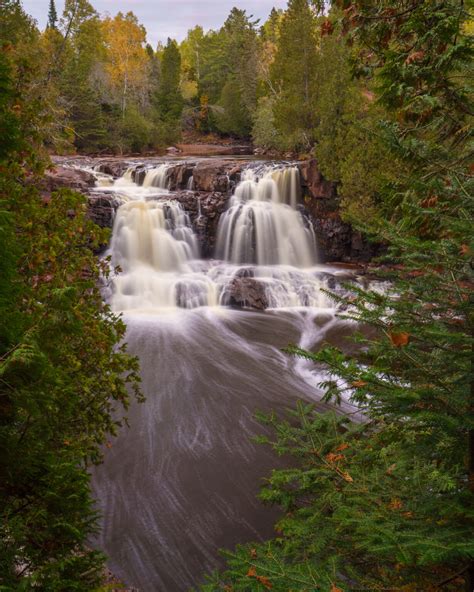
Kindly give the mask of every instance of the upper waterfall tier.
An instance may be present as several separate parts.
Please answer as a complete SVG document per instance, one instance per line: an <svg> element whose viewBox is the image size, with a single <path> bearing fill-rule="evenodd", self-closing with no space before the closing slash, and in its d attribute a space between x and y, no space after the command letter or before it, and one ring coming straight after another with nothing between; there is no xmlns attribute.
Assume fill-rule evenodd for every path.
<svg viewBox="0 0 474 592"><path fill-rule="evenodd" d="M316 262L316 238L311 222L297 209L300 196L299 172L297 167L266 169L262 172L249 169L243 172L242 177L230 202L230 207L220 220L217 238L216 257L236 264L247 263L255 263L259 265L287 265L303 268L312 267Z"/></svg>

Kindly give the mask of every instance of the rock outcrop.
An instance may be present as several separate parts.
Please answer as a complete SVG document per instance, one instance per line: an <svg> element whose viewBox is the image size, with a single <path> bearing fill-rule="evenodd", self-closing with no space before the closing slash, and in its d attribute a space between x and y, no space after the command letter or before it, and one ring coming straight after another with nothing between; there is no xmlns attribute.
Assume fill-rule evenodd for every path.
<svg viewBox="0 0 474 592"><path fill-rule="evenodd" d="M177 200L189 215L200 244L202 254L205 258L213 255L216 240L219 217L226 208L227 200L227 196L220 192L179 191L166 196L166 199L170 199Z"/></svg>
<svg viewBox="0 0 474 592"><path fill-rule="evenodd" d="M226 208L227 201L240 179L242 170L250 163L230 158L196 158L171 162L166 174L167 186L173 192L166 198L178 200L189 214L201 244L203 256L212 256L215 244L219 217ZM362 235L341 219L337 191L337 184L326 180L321 173L316 160L312 159L298 163L304 200L303 209L312 221L318 241L320 256L324 261L359 262L369 261L380 249L368 243ZM73 167L74 165L87 166L115 178L122 176L128 167L133 166L132 177L137 184L142 184L148 167L164 162L162 158L134 159L123 159L110 157L95 159L80 157L69 159L62 157L56 159L56 167L45 175L43 191L50 192L62 187L69 187L88 195L89 215L100 226L111 227L119 201L114 194L90 192L95 180L93 173Z"/></svg>
<svg viewBox="0 0 474 592"><path fill-rule="evenodd" d="M265 310L269 305L264 283L255 278L242 276L240 277L235 277L226 288L226 291L223 297L224 302L229 305L241 308L246 308L256 310Z"/></svg>
<svg viewBox="0 0 474 592"><path fill-rule="evenodd" d="M43 183L41 190L48 192L53 192L62 188L70 188L87 194L95 184L95 178L93 174L84 170L59 165L45 172Z"/></svg>
<svg viewBox="0 0 474 592"><path fill-rule="evenodd" d="M318 167L316 159L312 159L299 164L301 178L306 207L312 219L320 250L320 255L326 261L357 262L366 262L376 255L379 249L377 245L370 244L359 232L354 230L350 225L342 220L340 214L336 183L325 180Z"/></svg>
<svg viewBox="0 0 474 592"><path fill-rule="evenodd" d="M194 188L197 190L207 192L220 192L225 193L233 188L240 177L241 166L238 163L226 161L205 161L197 164L194 168L192 174L193 174Z"/></svg>
<svg viewBox="0 0 474 592"><path fill-rule="evenodd" d="M113 194L93 194L88 196L88 217L99 226L103 228L112 228L116 210L118 209L120 202Z"/></svg>

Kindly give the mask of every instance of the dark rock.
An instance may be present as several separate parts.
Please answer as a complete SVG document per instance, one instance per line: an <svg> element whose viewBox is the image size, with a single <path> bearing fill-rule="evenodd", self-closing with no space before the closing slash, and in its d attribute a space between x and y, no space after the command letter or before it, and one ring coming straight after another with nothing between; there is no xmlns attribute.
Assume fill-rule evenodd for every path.
<svg viewBox="0 0 474 592"><path fill-rule="evenodd" d="M326 181L319 170L316 159L313 159L299 164L299 168L301 176L303 188L307 188L308 191L313 198L328 199L332 199L336 197L336 185L334 182Z"/></svg>
<svg viewBox="0 0 474 592"><path fill-rule="evenodd" d="M257 310L265 310L268 306L268 299L266 295L265 286L262 282L254 278L248 277L235 277L226 288L223 301L232 306Z"/></svg>
<svg viewBox="0 0 474 592"><path fill-rule="evenodd" d="M341 219L339 208L339 202L337 194L337 184L326 180L321 173L315 159L302 162L299 166L303 190L307 197L305 201L307 210L311 217L320 249L320 254L325 261L363 262L368 261L379 252L380 247L369 243L362 235Z"/></svg>
<svg viewBox="0 0 474 592"><path fill-rule="evenodd" d="M128 163L122 160L118 159L109 159L107 160L102 160L95 166L95 170L102 173L110 175L114 178L118 178L122 176L128 167Z"/></svg>
<svg viewBox="0 0 474 592"><path fill-rule="evenodd" d="M137 166L132 172L132 178L135 183L139 185L143 185L143 182L145 178L147 170L144 166Z"/></svg>
<svg viewBox="0 0 474 592"><path fill-rule="evenodd" d="M169 168L167 172L168 186L171 191L179 190L183 190L187 188L188 181L193 175L193 170L196 163L181 163L176 165Z"/></svg>
<svg viewBox="0 0 474 592"><path fill-rule="evenodd" d="M199 240L202 256L207 257L212 255L214 250L217 236L217 232L218 222L221 214L225 211L227 203L227 196L219 192L180 191L165 196L169 199L177 200L182 206L189 216Z"/></svg>
<svg viewBox="0 0 474 592"><path fill-rule="evenodd" d="M197 164L193 171L194 186L196 190L208 192L217 192L226 193L230 188L230 178L227 172L229 164L221 161L216 161L214 162L202 162Z"/></svg>
<svg viewBox="0 0 474 592"><path fill-rule="evenodd" d="M103 228L112 228L116 210L119 206L120 202L114 195L104 194L99 194L97 195L93 194L88 197L88 202L87 213L89 218L99 226Z"/></svg>

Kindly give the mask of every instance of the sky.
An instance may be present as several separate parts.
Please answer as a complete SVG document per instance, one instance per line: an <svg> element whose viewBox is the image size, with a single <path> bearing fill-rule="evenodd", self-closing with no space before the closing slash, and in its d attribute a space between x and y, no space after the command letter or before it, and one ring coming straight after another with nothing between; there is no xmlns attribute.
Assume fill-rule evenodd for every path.
<svg viewBox="0 0 474 592"><path fill-rule="evenodd" d="M114 15L120 11L124 12L133 11L147 31L147 40L155 47L158 41L165 41L169 36L180 41L185 38L188 30L197 24L202 25L205 30L219 28L224 22L233 5L246 10L249 15L253 14L255 18L260 18L262 24L273 7L280 8L286 8L287 0L89 0L98 13ZM49 0L21 0L25 11L35 18L42 29L45 25L48 11ZM63 0L55 0L58 14L62 12Z"/></svg>

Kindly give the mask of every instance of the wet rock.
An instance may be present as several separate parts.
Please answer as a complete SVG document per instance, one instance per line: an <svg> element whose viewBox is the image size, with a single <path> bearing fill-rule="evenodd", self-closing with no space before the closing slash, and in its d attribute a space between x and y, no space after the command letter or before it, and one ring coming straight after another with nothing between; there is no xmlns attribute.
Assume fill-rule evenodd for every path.
<svg viewBox="0 0 474 592"><path fill-rule="evenodd" d="M110 175L115 179L121 177L124 173L128 167L128 163L123 160L117 159L108 159L106 160L101 160L95 165L95 170L102 173Z"/></svg>
<svg viewBox="0 0 474 592"><path fill-rule="evenodd" d="M47 192L52 192L62 188L70 188L87 194L91 188L95 185L95 178L93 174L87 171L63 166L56 166L54 169L46 171L43 181L41 189Z"/></svg>
<svg viewBox="0 0 474 592"><path fill-rule="evenodd" d="M228 174L228 166L220 160L215 162L202 162L197 164L193 171L194 185L197 190L208 192L219 192L226 193L230 188L230 178Z"/></svg>
<svg viewBox="0 0 474 592"><path fill-rule="evenodd" d="M103 228L112 228L116 210L117 210L121 202L113 195L102 194L98 195L93 195L88 196L87 216L99 226Z"/></svg>
<svg viewBox="0 0 474 592"><path fill-rule="evenodd" d="M147 169L143 166L137 166L132 172L132 178L135 183L141 186L143 183L146 175Z"/></svg>
<svg viewBox="0 0 474 592"><path fill-rule="evenodd" d="M169 168L167 172L168 185L169 189L173 191L178 190L183 190L187 188L188 183L189 179L193 176L193 170L196 163L181 163L183 164L178 164Z"/></svg>
<svg viewBox="0 0 474 592"><path fill-rule="evenodd" d="M218 222L221 214L225 211L227 203L227 196L219 192L180 191L165 196L169 199L177 200L182 206L189 216L198 237L202 254L205 258L211 256L214 252L217 235Z"/></svg>
<svg viewBox="0 0 474 592"><path fill-rule="evenodd" d="M269 305L264 283L254 278L248 277L235 277L226 288L226 292L224 296L224 300L227 304L241 308L246 308L256 310L265 310Z"/></svg>

